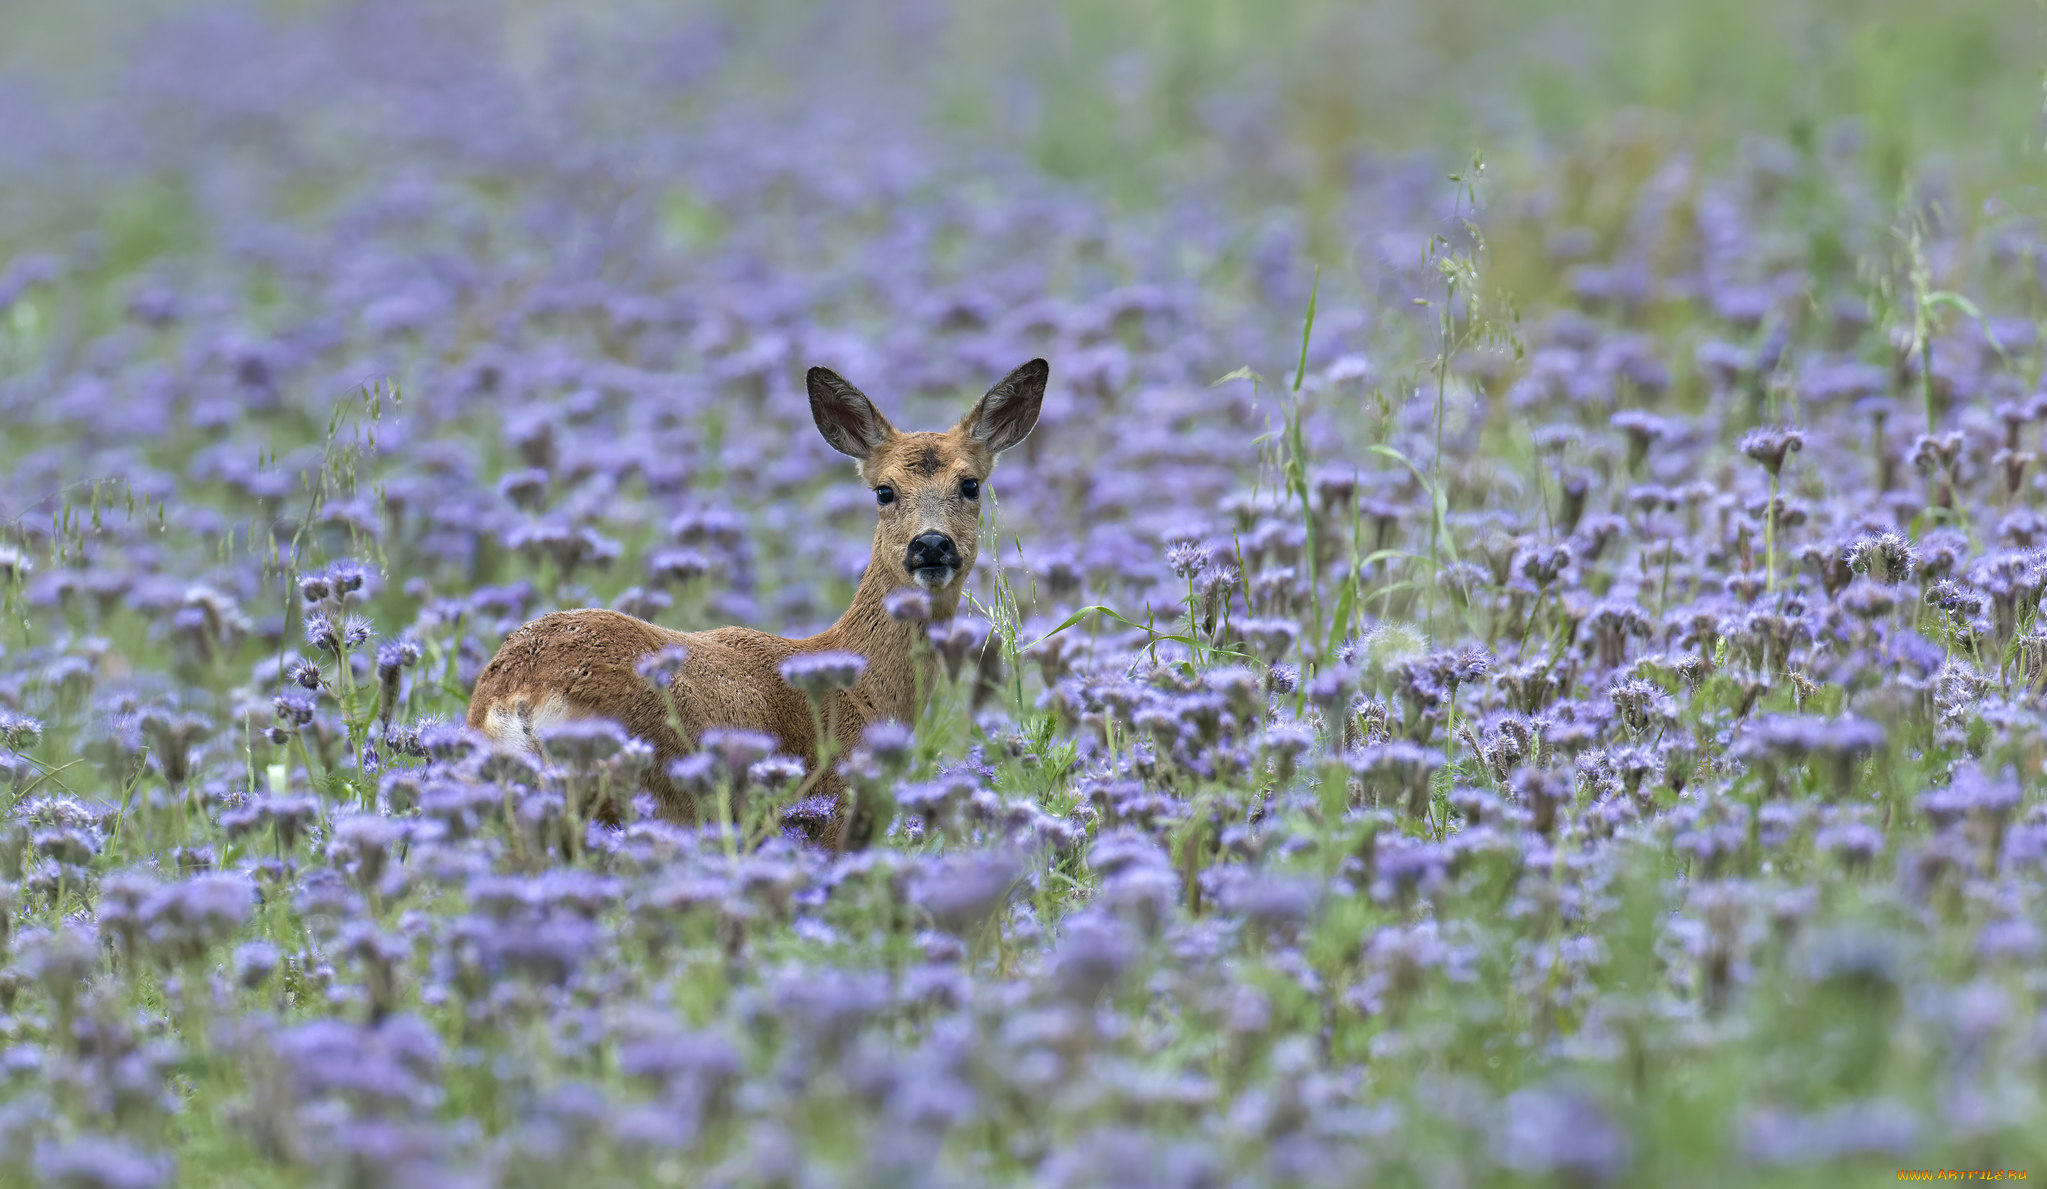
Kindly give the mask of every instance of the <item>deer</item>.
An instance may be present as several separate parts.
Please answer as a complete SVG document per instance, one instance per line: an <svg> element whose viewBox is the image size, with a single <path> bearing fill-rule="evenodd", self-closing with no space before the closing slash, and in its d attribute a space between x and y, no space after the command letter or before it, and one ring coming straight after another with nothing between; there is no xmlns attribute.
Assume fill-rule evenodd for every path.
<svg viewBox="0 0 2047 1189"><path fill-rule="evenodd" d="M858 476L874 493L877 515L870 556L846 611L829 627L811 637L787 638L740 626L682 632L612 610L593 608L557 611L532 620L511 633L477 678L465 720L500 752L537 753L550 726L574 719L610 719L652 748L654 761L644 782L664 817L687 825L699 820L695 798L667 776L670 763L699 749L708 730L733 729L764 733L805 764L806 803L830 806L828 813L781 819L821 845L840 851L867 845L875 824L846 813L844 782L835 771L822 771L820 726L841 753L872 723L916 721L936 681L938 660L925 638L932 627L952 621L976 560L983 488L999 456L1023 441L1037 424L1050 371L1045 360L1033 358L994 383L958 423L946 431L899 432L861 391L826 367L809 368L805 384L814 424L828 445L853 459ZM850 686L814 695L827 703L815 714L811 697L785 680L782 667L794 657L853 652L867 662ZM665 686L642 675L643 662L674 648L683 657ZM923 598L893 596L908 589Z"/></svg>

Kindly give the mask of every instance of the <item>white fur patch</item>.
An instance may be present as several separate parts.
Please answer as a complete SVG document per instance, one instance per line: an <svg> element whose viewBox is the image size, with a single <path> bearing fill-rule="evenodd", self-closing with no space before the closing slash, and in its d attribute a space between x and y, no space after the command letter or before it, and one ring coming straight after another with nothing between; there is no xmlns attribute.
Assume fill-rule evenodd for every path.
<svg viewBox="0 0 2047 1189"><path fill-rule="evenodd" d="M486 713L483 728L486 735L501 749L517 752L537 752L540 746L539 733L547 727L574 717L565 699L558 693L550 693L535 706L527 695L516 696L507 703L494 704Z"/></svg>

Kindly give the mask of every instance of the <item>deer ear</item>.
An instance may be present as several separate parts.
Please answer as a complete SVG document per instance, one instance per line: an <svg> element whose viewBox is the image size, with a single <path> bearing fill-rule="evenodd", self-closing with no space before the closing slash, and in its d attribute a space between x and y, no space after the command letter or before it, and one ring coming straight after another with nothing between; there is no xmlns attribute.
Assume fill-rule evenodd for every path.
<svg viewBox="0 0 2047 1189"><path fill-rule="evenodd" d="M814 366L807 373L806 382L810 406L815 423L825 440L837 451L864 461L896 430L863 393L831 370Z"/></svg>
<svg viewBox="0 0 2047 1189"><path fill-rule="evenodd" d="M985 445L994 453L1000 453L1020 443L1033 429L1039 417L1049 372L1048 364L1042 359L1033 359L1017 368L991 387L961 422L959 428L970 438Z"/></svg>

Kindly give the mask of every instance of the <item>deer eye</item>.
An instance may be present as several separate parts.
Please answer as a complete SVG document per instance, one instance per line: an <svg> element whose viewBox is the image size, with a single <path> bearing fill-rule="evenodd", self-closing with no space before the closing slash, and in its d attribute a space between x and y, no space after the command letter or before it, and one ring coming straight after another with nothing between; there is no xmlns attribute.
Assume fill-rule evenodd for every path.
<svg viewBox="0 0 2047 1189"><path fill-rule="evenodd" d="M892 486L884 484L874 489L878 505L887 506L894 502L896 494Z"/></svg>
<svg viewBox="0 0 2047 1189"><path fill-rule="evenodd" d="M977 478L967 477L960 482L959 490L962 497L969 500L973 500L978 498L980 483Z"/></svg>

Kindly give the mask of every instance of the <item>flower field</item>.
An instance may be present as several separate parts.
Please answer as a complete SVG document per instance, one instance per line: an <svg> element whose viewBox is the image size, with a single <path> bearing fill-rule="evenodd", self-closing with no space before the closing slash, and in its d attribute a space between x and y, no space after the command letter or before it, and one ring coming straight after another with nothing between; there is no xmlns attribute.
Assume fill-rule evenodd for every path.
<svg viewBox="0 0 2047 1189"><path fill-rule="evenodd" d="M1295 2L1276 39L1352 29L1359 62L1412 34L1446 88L1472 88L1463 123L1176 50L1011 55L1003 26L916 3L564 8L375 0L246 8L168 3L92 25L15 13L0 89L0 1183L63 1186L1189 1186L1842 1184L1923 1169L2047 1170L2047 469L2047 233L2018 142L2038 138L2037 10L1969 2L1902 51L1874 24L1854 63L1805 80L1773 39L1716 132L1683 118L1716 81L1665 96L1512 74L1505 35L1451 55L1410 4L1351 25ZM928 634L940 678L916 721L876 726L830 761L878 817L870 846L834 854L781 827L805 764L737 731L668 768L712 813L679 823L640 790L654 752L609 722L550 726L538 756L495 751L463 723L476 677L511 630L548 610L605 606L688 631L735 623L800 637L836 620L867 563L876 499L813 426L803 370L829 365L907 430L951 427L990 384L1033 356L1051 363L1042 419L987 479L970 598ZM1173 29L1233 45L1226 5L1189 4ZM829 655L789 679L829 690L861 667ZM1070 38L1111 37L1077 3L1047 10Z"/></svg>

